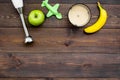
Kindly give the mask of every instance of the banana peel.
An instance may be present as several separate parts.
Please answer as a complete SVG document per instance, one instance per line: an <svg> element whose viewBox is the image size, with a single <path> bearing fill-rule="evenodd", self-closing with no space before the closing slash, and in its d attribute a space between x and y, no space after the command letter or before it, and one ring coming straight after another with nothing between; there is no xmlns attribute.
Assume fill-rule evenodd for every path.
<svg viewBox="0 0 120 80"><path fill-rule="evenodd" d="M94 33L98 31L104 26L106 22L108 17L107 12L102 6L100 3L101 2L97 2L98 7L100 11L100 15L97 21L92 25L84 29L84 32L87 33Z"/></svg>

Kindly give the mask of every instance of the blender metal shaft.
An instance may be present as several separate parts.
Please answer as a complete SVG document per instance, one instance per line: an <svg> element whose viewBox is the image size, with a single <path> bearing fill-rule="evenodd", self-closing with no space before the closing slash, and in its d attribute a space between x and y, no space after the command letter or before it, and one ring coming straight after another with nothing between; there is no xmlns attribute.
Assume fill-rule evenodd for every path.
<svg viewBox="0 0 120 80"><path fill-rule="evenodd" d="M22 7L18 8L17 9L17 10L20 16L23 26L24 31L26 36L25 41L25 43L29 43L33 42L32 37L30 36L26 26L23 14Z"/></svg>

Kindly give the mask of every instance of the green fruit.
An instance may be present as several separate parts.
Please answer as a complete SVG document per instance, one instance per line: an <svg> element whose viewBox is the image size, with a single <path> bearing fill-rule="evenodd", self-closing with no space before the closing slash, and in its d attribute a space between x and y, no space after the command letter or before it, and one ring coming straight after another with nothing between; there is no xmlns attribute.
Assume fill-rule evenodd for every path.
<svg viewBox="0 0 120 80"><path fill-rule="evenodd" d="M40 10L34 10L30 12L28 18L29 23L34 26L38 26L42 24L45 20L45 16L43 12Z"/></svg>

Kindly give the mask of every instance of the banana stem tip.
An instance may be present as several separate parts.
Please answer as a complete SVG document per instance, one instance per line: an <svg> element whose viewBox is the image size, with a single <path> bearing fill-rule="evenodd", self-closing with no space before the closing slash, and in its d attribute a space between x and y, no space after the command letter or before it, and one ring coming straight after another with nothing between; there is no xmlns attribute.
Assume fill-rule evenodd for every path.
<svg viewBox="0 0 120 80"><path fill-rule="evenodd" d="M97 3L99 8L102 9L102 7L99 1Z"/></svg>
<svg viewBox="0 0 120 80"><path fill-rule="evenodd" d="M101 5L99 1L97 2L98 6L102 6Z"/></svg>

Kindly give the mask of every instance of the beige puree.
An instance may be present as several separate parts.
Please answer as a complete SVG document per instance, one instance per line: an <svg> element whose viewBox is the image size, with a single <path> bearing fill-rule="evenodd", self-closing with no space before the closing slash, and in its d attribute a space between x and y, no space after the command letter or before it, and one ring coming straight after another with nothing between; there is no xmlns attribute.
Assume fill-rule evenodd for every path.
<svg viewBox="0 0 120 80"><path fill-rule="evenodd" d="M70 10L68 14L68 17L71 23L76 26L79 27L86 25L89 21L91 16L90 13L90 11L87 6L86 6L82 4L76 4L78 5L74 5Z"/></svg>

